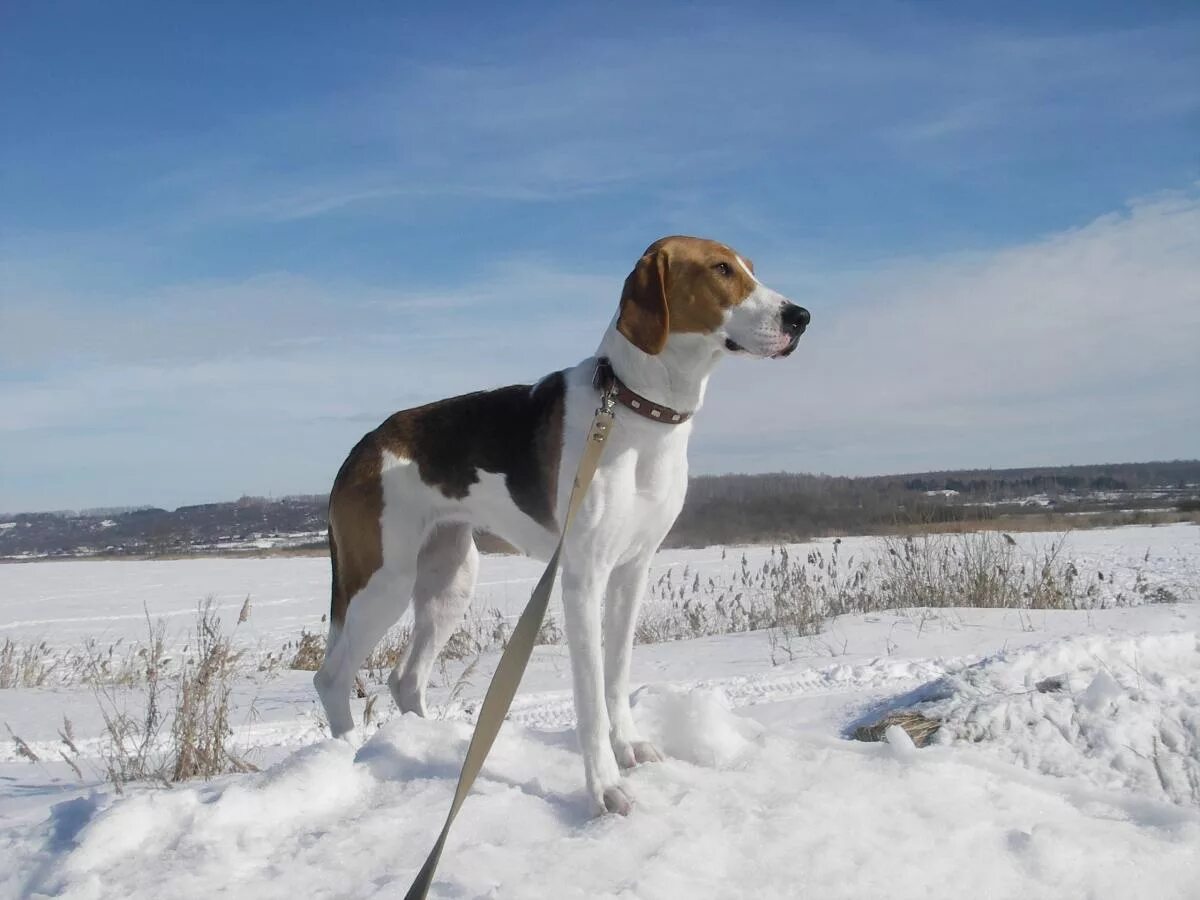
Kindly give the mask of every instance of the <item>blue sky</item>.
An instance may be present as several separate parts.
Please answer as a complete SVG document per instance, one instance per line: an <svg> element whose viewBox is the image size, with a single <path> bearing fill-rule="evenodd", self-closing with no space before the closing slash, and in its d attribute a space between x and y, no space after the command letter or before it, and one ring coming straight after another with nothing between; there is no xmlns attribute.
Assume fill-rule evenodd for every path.
<svg viewBox="0 0 1200 900"><path fill-rule="evenodd" d="M644 246L667 232L715 236L753 257L764 280L814 311L801 353L780 364L732 360L716 375L691 448L694 472L789 470L852 474L937 468L1148 459L1200 455L1200 188L1200 10L1193 4L985 4L955 3L761 4L447 5L410 10L395 4L173 4L6 3L0 29L0 510L201 502L251 493L323 492L352 442L391 410L456 392L534 378L590 355L609 320L625 274Z"/></svg>

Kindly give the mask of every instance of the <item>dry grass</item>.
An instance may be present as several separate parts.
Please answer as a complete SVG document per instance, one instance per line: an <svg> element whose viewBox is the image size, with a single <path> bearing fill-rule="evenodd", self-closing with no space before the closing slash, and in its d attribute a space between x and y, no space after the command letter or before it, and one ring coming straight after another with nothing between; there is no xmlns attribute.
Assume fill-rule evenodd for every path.
<svg viewBox="0 0 1200 900"><path fill-rule="evenodd" d="M0 689L31 687L39 687L46 683L60 663L59 659L45 642L19 643L7 637L0 646Z"/></svg>
<svg viewBox="0 0 1200 900"><path fill-rule="evenodd" d="M922 534L917 536L881 538L880 553L869 558L841 560L838 540L828 554L814 550L790 577L796 589L776 602L781 611L772 629L772 659L793 658L796 640L816 634L825 619L842 615L921 608L1084 609L1099 605L1099 577L1083 580L1073 562L1063 557L1064 537L1035 552L1023 551L1010 535L1000 532ZM776 574L775 580L790 578L786 574ZM789 567L785 556L779 568Z"/></svg>
<svg viewBox="0 0 1200 900"><path fill-rule="evenodd" d="M12 730L11 726L6 723L4 723L10 737L13 742L18 756L28 761L38 763L41 759L28 744Z"/></svg>
<svg viewBox="0 0 1200 900"><path fill-rule="evenodd" d="M224 633L210 598L198 609L192 644L184 649L185 657L179 674L170 732L171 760L170 781L181 781L196 777L208 778L229 772L252 771L253 766L232 750L228 740L234 735L230 722L230 701L234 683L239 674L241 653L235 649L231 637ZM238 620L239 625L249 617L248 599Z"/></svg>
<svg viewBox="0 0 1200 900"><path fill-rule="evenodd" d="M391 628L371 652L364 665L370 679L375 683L384 684L393 668L400 664L407 650L411 636L411 628L407 626Z"/></svg>
<svg viewBox="0 0 1200 900"><path fill-rule="evenodd" d="M860 726L853 732L853 739L868 742L877 742L885 740L887 729L892 726L899 726L908 734L916 747L924 747L941 727L941 722L914 711L892 711L873 724Z"/></svg>
<svg viewBox="0 0 1200 900"><path fill-rule="evenodd" d="M444 678L448 678L447 668L450 662L472 658L491 649L500 648L506 644L509 632L507 621L496 609L486 616L469 613L448 639L438 655L437 662ZM402 663L411 641L411 625L392 627L370 652L362 667L371 683L385 684L391 671ZM268 661L278 658L290 659L286 667L294 670L317 671L324 660L327 639L323 632L313 632L303 629L298 640L286 642L278 654L267 654ZM538 636L538 643L557 643L562 641L562 633L551 615L543 624Z"/></svg>
<svg viewBox="0 0 1200 900"><path fill-rule="evenodd" d="M142 682L136 687L126 680L109 680L101 675L105 659L98 655L93 658L93 690L105 725L100 754L106 776L120 794L127 783L149 779L165 781L159 748L163 716L162 682L167 661L165 651L165 627L162 622L152 623L147 615L148 639L144 653L139 656L142 666L139 676Z"/></svg>
<svg viewBox="0 0 1200 900"><path fill-rule="evenodd" d="M287 642L282 649L282 655L291 657L287 667L293 670L312 671L318 670L324 659L326 643L326 635L322 632L311 632L306 629L302 629L300 637L294 642Z"/></svg>
<svg viewBox="0 0 1200 900"><path fill-rule="evenodd" d="M85 640L82 648L54 648L44 641L19 642L8 639L0 646L0 688L31 688L52 685L137 685L144 680L146 654L163 655L163 634L151 634L148 645L119 639L103 647L94 639Z"/></svg>
<svg viewBox="0 0 1200 900"><path fill-rule="evenodd" d="M161 622L151 623L147 615L148 641L130 657L137 661L137 669L128 678L124 668L120 679L105 677L105 658L95 658L92 683L105 727L100 753L107 779L120 791L125 784L137 781L166 783L252 770L253 766L232 749L231 698L234 685L246 670L241 653L234 649L233 638L224 631L211 597L199 604L191 636L174 667L166 652L165 629ZM71 746L70 723L64 723L63 742ZM239 616L239 624L248 618L250 609L248 599Z"/></svg>
<svg viewBox="0 0 1200 900"><path fill-rule="evenodd" d="M769 631L772 661L793 658L801 640L818 635L828 620L844 615L933 607L958 607L1032 609L1089 609L1101 604L1100 574L1086 580L1064 555L1063 537L1034 552L1024 551L1007 532L977 532L882 537L864 556L845 555L840 538L797 559L786 547L772 549L769 558L753 568L744 553L732 575L702 577L688 568L666 570L649 589L646 608L634 633L637 643L651 643L762 629ZM1171 592L1150 585L1140 572L1134 590L1137 602L1169 601Z"/></svg>
<svg viewBox="0 0 1200 900"><path fill-rule="evenodd" d="M1062 557L1064 542L1061 538L1032 554L1024 553L1007 533L981 532L957 534L929 534L913 537L883 539L886 555L879 563L880 579L877 588L877 609L956 606L978 608L1076 609L1094 606L1099 592L1097 582L1081 583L1076 566Z"/></svg>

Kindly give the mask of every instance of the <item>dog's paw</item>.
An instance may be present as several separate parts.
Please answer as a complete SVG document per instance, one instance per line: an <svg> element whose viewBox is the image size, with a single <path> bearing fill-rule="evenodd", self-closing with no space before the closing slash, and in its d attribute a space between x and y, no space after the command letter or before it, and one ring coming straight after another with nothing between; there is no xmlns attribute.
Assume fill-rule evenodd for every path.
<svg viewBox="0 0 1200 900"><path fill-rule="evenodd" d="M628 817L632 808L632 801L622 788L617 785L604 789L602 798L603 808L600 813L617 814Z"/></svg>
<svg viewBox="0 0 1200 900"><path fill-rule="evenodd" d="M663 762L664 756L650 741L638 741L628 741L614 742L614 753L621 768L629 769L641 764Z"/></svg>
<svg viewBox="0 0 1200 900"><path fill-rule="evenodd" d="M636 764L655 763L663 762L665 758L655 745L648 741L637 741L632 743Z"/></svg>

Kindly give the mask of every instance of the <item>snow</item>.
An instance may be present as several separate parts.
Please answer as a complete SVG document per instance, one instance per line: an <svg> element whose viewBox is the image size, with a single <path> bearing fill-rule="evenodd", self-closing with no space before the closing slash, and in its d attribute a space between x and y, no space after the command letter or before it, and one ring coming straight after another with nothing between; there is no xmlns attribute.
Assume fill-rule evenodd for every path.
<svg viewBox="0 0 1200 900"><path fill-rule="evenodd" d="M935 739L940 742L971 741L973 749L1053 776L1082 777L1105 788L1122 789L1184 805L1200 806L1200 649L1195 632L1132 637L1084 636L1062 639L1019 651L999 654L929 686L931 695L945 698L919 705L921 712L945 722Z"/></svg>
<svg viewBox="0 0 1200 900"><path fill-rule="evenodd" d="M917 749L914 742L907 732L900 725L889 725L885 732L885 739L897 759L907 760L914 757Z"/></svg>
<svg viewBox="0 0 1200 900"><path fill-rule="evenodd" d="M748 752L751 742L762 734L763 729L750 719L730 715L731 703L721 688L688 688L671 685L645 686L634 694L632 705L645 737L670 757L703 766L726 767L733 765Z"/></svg>
<svg viewBox="0 0 1200 900"><path fill-rule="evenodd" d="M1072 534L1068 554L1083 572L1103 571L1111 608L1076 611L977 609L906 610L840 618L794 648L794 659L773 667L768 634L752 632L637 647L634 657L634 719L668 759L630 771L625 781L636 805L630 817L589 818L575 746L566 649L539 646L510 718L450 837L432 894L437 897L855 897L1187 898L1200 896L1200 610L1195 593L1200 527L1171 526ZM394 897L402 895L442 825L477 705L497 658L487 653L463 684L465 660L448 666L431 691L435 718L396 715L382 686L370 683L384 717L348 742L324 739L308 672L257 673L237 687L235 737L264 771L162 789L135 786L120 798L98 777L99 715L90 690L66 685L0 691L0 714L43 760L28 763L9 742L0 743L0 897L143 898L208 896ZM327 603L327 562L299 559L41 563L0 566L0 638L45 639L55 646L141 638L147 610L181 633L201 598L213 594L230 625L247 594L254 612L235 634L248 648L273 648L318 623ZM538 566L512 557L486 557L479 606L511 615L521 606ZM751 566L762 565L768 547L662 552L655 572L731 580L745 552ZM912 707L944 721L930 746L919 749L895 726L877 745L847 740L855 725ZM84 779L57 759L62 715L74 722ZM1186 601L1130 606L1138 573ZM869 539L845 539L842 554L869 554ZM1052 536L1014 536L1031 548Z"/></svg>
<svg viewBox="0 0 1200 900"><path fill-rule="evenodd" d="M1197 882L1198 817L1120 795L987 765L947 748L898 750L894 744L858 745L817 733L770 732L748 740L739 716L701 698L696 703L698 758L713 753L710 762L676 760L637 770L627 779L637 807L630 819L589 819L578 785L578 761L567 733L506 728L448 846L436 896L597 897L846 897L1031 896L1185 897ZM399 896L422 860L444 813L469 732L466 723L405 718L390 721L358 749L330 740L303 749L269 772L209 786L139 793L98 813L95 799L55 807L41 832L39 891L75 898L198 896L232 883L243 897ZM732 756L727 738L735 733L742 742Z"/></svg>
<svg viewBox="0 0 1200 900"><path fill-rule="evenodd" d="M87 560L0 564L0 639L45 640L54 646L74 647L91 638L100 643L144 638L146 617L165 620L174 635L183 635L200 602L210 597L229 618L235 617L249 595L254 612L243 628L244 642L271 650L296 637L302 628L317 629L329 605L329 565L327 557L215 558L151 561ZM1083 572L1104 572L1102 605L1115 605L1134 591L1138 571L1178 591L1200 583L1200 529L1187 525L1153 527L1138 526L1071 533L1066 552ZM521 611L543 567L539 563L517 556L486 556L480 576L474 608L483 615L494 609L512 619ZM651 570L651 586L664 575L713 578L720 584L732 583L744 553L752 571L770 557L768 546L660 551ZM839 539L842 560L864 559L881 554L878 540L866 536ZM1023 550L1034 556L1062 537L1057 534L1031 533L1013 535ZM802 560L813 550L830 554L832 540L786 545L793 560ZM557 589L549 611L561 623L561 607Z"/></svg>

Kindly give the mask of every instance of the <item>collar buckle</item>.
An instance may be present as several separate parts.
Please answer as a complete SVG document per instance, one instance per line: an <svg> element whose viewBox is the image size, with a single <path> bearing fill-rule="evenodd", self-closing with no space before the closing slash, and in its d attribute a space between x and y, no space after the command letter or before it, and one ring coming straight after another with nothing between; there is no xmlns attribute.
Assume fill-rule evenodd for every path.
<svg viewBox="0 0 1200 900"><path fill-rule="evenodd" d="M597 411L611 414L617 402L633 412L649 420L669 425L681 424L691 418L692 413L682 413L667 407L658 405L627 387L614 372L610 359L601 356L597 361L592 384L600 391L601 405Z"/></svg>

